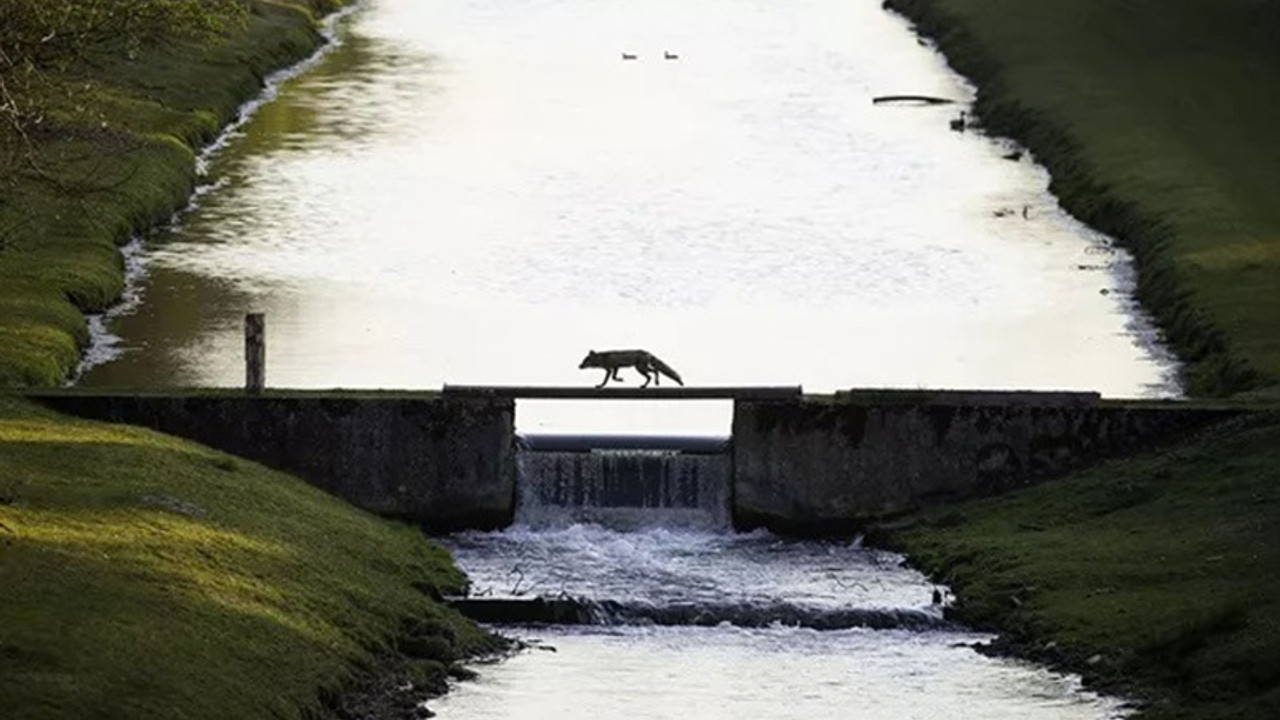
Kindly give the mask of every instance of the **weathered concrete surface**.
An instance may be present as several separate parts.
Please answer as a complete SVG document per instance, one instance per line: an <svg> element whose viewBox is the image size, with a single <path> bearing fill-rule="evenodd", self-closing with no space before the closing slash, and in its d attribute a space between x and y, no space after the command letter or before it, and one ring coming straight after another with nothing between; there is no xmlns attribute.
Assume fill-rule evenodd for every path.
<svg viewBox="0 0 1280 720"><path fill-rule="evenodd" d="M58 411L89 418L140 425L185 438L289 472L363 509L421 524L432 532L466 528L498 528L511 524L515 503L514 404L510 399L322 395L306 393L249 397L240 394L170 395L52 393L32 397Z"/></svg>
<svg viewBox="0 0 1280 720"><path fill-rule="evenodd" d="M736 398L732 440L731 505L734 526L740 530L763 526L779 532L806 534L847 533L874 521L939 501L996 493L1059 475L1109 457L1130 453L1246 410L1175 402L1102 402L1095 393L1052 393L858 390L823 397L765 393ZM150 394L71 391L39 393L32 397L58 410L82 416L141 425L194 440L290 472L366 510L415 522L433 531L501 528L513 522L516 494L514 399L505 389L501 393L273 392L255 398L236 392Z"/></svg>
<svg viewBox="0 0 1280 720"><path fill-rule="evenodd" d="M943 500L993 494L1060 475L1108 457L1128 453L1242 411L1229 408L1198 407L1179 403L1099 402L1096 395L1064 393L993 393L864 391L792 402L736 402L733 427L734 477L733 500L735 528L746 529L763 526L784 533L817 534L850 532L867 523Z"/></svg>

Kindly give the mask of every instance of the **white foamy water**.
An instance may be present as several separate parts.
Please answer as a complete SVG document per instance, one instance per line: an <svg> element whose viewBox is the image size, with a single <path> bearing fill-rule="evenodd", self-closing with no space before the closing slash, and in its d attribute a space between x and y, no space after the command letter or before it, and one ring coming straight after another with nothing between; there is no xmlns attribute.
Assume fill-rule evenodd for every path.
<svg viewBox="0 0 1280 720"><path fill-rule="evenodd" d="M919 92L967 100L973 92L875 0L709 0L700 3L552 0L507 5L481 0L374 0L340 27L342 44L282 87L209 162L210 181L219 183L169 236L151 244L148 303L112 324L127 354L87 374L86 383L237 385L243 377L240 321L247 310L268 315L268 382L281 387L438 387L443 384L595 384L599 376L576 369L587 349L645 346L695 384L799 384L815 392L855 386L1096 389L1111 397L1175 394L1169 361L1127 298L1127 258L1058 210L1041 168L1000 158L1007 148L978 134L950 132L947 122L963 107L872 106L878 93ZM728 409L712 404L654 408L533 403L521 407L522 430L725 432Z"/></svg>
<svg viewBox="0 0 1280 720"><path fill-rule="evenodd" d="M510 595L513 591L546 595L566 594L596 600L641 601L675 603L771 603L779 600L816 608L929 608L934 587L920 573L901 567L901 558L890 553L861 548L850 542L819 543L781 539L763 532L745 534L653 527L638 532L621 532L592 524L542 530L520 525L499 533L461 533L446 540L473 583L473 594Z"/></svg>

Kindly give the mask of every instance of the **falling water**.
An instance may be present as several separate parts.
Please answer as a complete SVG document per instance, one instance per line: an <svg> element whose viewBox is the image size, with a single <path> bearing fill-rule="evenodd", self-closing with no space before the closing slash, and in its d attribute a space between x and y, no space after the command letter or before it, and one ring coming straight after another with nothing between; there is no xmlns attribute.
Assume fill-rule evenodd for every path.
<svg viewBox="0 0 1280 720"><path fill-rule="evenodd" d="M727 439L685 440L682 447L663 444L662 438L562 438L537 436L524 439L517 455L518 485L517 522L531 527L550 528L585 522L621 529L633 529L646 526L721 529L729 527L729 485L731 462Z"/></svg>

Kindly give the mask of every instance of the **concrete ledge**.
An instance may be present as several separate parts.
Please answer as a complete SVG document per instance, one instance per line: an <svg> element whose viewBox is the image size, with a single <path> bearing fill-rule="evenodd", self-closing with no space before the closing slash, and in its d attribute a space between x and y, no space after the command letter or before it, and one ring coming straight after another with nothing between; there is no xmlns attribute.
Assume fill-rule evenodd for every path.
<svg viewBox="0 0 1280 720"><path fill-rule="evenodd" d="M517 449L541 452L565 452L588 453L595 450L669 450L687 454L728 454L731 449L731 438L711 436L668 436L565 434L531 434L516 436Z"/></svg>
<svg viewBox="0 0 1280 720"><path fill-rule="evenodd" d="M850 389L836 392L833 397L834 401L866 405L952 405L975 406L1031 406L1048 407L1097 405L1101 400L1100 394L1095 392L1004 390L927 390L875 389Z"/></svg>
<svg viewBox="0 0 1280 720"><path fill-rule="evenodd" d="M472 397L518 399L580 399L603 400L628 399L665 400L725 399L742 400L777 400L798 399L803 395L801 386L683 387L605 387L527 386L478 386L445 384L442 393L447 397Z"/></svg>

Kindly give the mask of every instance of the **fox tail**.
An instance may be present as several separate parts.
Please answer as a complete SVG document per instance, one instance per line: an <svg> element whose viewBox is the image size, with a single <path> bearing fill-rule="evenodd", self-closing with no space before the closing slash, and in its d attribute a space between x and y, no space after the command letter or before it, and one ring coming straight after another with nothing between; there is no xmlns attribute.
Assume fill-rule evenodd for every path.
<svg viewBox="0 0 1280 720"><path fill-rule="evenodd" d="M682 386L684 385L680 375L672 368L664 362L655 356L651 357L653 367L660 373L667 376Z"/></svg>

